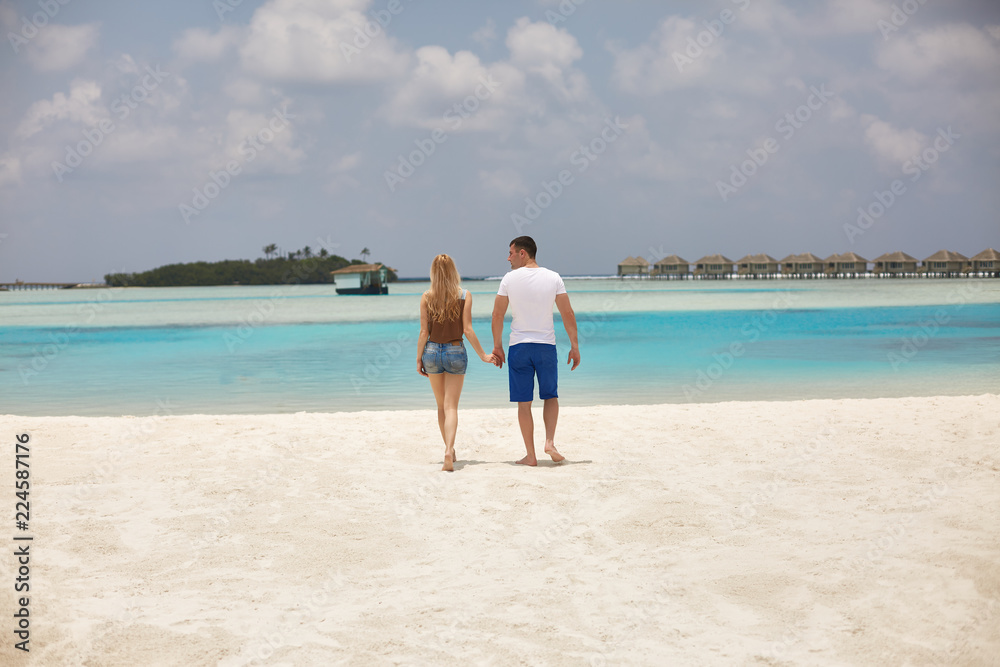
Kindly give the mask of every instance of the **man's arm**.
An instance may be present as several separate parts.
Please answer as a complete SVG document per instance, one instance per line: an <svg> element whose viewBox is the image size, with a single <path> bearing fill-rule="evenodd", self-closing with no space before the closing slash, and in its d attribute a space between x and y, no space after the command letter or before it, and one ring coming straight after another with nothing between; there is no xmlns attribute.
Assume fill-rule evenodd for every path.
<svg viewBox="0 0 1000 667"><path fill-rule="evenodd" d="M572 363L571 371L575 369L580 363L580 356L577 333L577 325L574 312L570 303L569 297L567 293L562 293L555 296L555 302L558 310L562 318L564 326L571 343L571 347L567 363Z"/></svg>
<svg viewBox="0 0 1000 667"><path fill-rule="evenodd" d="M504 318L508 308L509 300L508 296L496 295L492 317L493 354L498 361L498 366L502 367L505 357L502 345L502 338L504 323Z"/></svg>

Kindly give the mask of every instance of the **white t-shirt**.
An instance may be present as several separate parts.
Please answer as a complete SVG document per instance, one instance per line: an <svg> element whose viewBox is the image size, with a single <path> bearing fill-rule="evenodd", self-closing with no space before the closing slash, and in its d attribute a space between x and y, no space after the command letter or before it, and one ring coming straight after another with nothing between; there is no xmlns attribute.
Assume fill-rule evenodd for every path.
<svg viewBox="0 0 1000 667"><path fill-rule="evenodd" d="M506 274L499 285L498 295L508 297L513 316L509 344L531 343L556 344L553 318L553 309L556 295L566 293L564 282L558 273L542 267L531 268L521 267Z"/></svg>

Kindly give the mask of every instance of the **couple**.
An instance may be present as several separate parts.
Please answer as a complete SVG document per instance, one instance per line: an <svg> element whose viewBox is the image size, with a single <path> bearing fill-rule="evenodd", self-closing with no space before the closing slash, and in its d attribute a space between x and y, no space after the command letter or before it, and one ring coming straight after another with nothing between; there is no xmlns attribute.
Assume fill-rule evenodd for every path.
<svg viewBox="0 0 1000 667"><path fill-rule="evenodd" d="M535 260L536 245L531 237L521 236L510 242L508 259L512 270L501 280L492 315L493 353L488 355L483 349L472 326L471 293L460 288L460 277L452 259L446 253L436 256L431 265L431 287L421 298L417 369L420 374L428 377L437 403L439 425L445 446L443 471L452 471L456 457L454 447L457 428L457 409L468 361L462 338L464 334L484 362L501 367L508 360L510 401L518 403L518 420L527 453L517 464L536 466L531 408L534 392L534 377L538 377L539 397L544 403L543 414L546 436L544 451L557 463L565 458L555 449L554 438L558 415L557 364L552 305L558 308L571 343L568 361L573 371L580 363L576 321L563 281L558 273L539 267ZM503 321L509 305L513 314L507 359L502 348Z"/></svg>

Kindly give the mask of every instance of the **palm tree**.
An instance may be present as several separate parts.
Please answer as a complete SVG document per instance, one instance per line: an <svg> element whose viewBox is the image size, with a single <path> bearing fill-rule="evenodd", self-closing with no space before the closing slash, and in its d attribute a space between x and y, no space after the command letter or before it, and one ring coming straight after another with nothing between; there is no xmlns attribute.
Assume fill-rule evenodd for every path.
<svg viewBox="0 0 1000 667"><path fill-rule="evenodd" d="M364 247L360 253L363 260L367 261L366 258L371 254L370 250L366 247Z"/></svg>
<svg viewBox="0 0 1000 667"><path fill-rule="evenodd" d="M322 258L326 258L329 254L325 247L320 249L319 256Z"/></svg>
<svg viewBox="0 0 1000 667"><path fill-rule="evenodd" d="M275 253L277 249L277 244L272 243L267 245L263 248L264 253L268 259Z"/></svg>
<svg viewBox="0 0 1000 667"><path fill-rule="evenodd" d="M308 259L312 256L312 252L310 246L309 247L308 245L304 247L302 251L304 255L304 257Z"/></svg>

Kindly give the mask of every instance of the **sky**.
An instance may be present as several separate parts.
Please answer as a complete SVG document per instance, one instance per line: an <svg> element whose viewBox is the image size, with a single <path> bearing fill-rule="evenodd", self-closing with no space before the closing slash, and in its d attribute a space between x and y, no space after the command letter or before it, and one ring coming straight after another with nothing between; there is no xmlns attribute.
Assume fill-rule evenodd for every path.
<svg viewBox="0 0 1000 667"><path fill-rule="evenodd" d="M0 0L0 281L101 281L106 273L143 271L169 263L261 258L266 244L360 258L362 248L406 277L426 276L435 254L450 253L464 276L502 276L510 240L524 233L537 240L539 263L567 275L608 275L627 255L656 260L674 252L690 262L717 252L735 260L749 253L858 253L869 259L898 249L922 259L943 248L971 255L1000 244L1000 6L996 0L740 0L694 1L506 0L502 2L443 2L431 0L184 0L162 3L115 0Z"/></svg>

